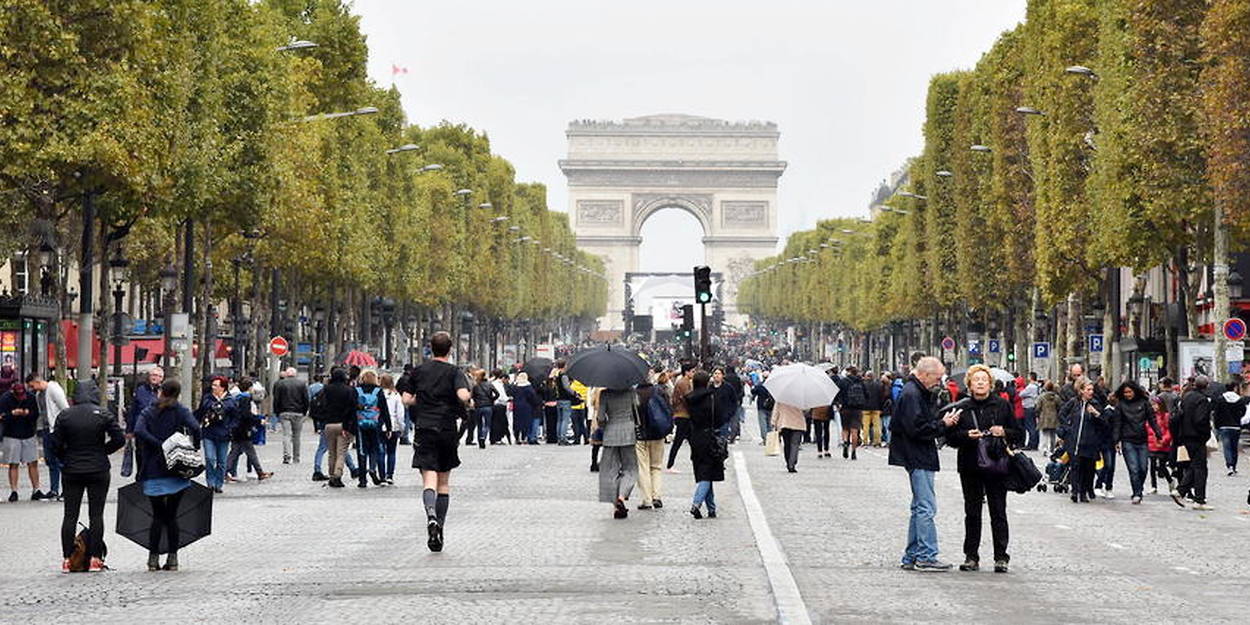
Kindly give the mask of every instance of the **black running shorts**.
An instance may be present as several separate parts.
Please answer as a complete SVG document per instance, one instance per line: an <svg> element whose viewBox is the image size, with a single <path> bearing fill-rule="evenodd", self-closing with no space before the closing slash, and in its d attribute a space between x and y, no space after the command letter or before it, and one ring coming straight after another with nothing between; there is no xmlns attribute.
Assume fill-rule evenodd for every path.
<svg viewBox="0 0 1250 625"><path fill-rule="evenodd" d="M461 465L458 455L459 438L457 430L443 430L419 429L414 432L414 451L412 467L424 471L448 472Z"/></svg>

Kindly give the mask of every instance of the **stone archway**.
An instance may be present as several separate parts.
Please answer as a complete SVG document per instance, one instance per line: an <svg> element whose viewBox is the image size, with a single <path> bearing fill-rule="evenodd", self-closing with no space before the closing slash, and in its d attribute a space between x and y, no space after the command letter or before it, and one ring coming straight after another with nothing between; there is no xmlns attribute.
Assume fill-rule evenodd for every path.
<svg viewBox="0 0 1250 625"><path fill-rule="evenodd" d="M569 157L559 162L569 184L569 218L580 248L604 257L610 279L609 305L605 317L600 319L601 329L623 328L624 274L637 271L641 227L648 217L661 210L676 208L690 212L702 225L705 263L725 276L723 306L727 323L741 325L736 303L737 283L751 270L752 260L776 253L776 185L787 164L777 159L777 125L767 122L736 123L686 115L653 115L620 121L577 121L568 125Z"/></svg>

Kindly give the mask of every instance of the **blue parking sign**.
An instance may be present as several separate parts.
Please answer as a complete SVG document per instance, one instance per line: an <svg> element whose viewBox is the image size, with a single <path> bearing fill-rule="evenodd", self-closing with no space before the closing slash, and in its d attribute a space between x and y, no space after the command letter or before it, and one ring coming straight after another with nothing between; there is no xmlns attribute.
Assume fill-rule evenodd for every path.
<svg viewBox="0 0 1250 625"><path fill-rule="evenodd" d="M1100 353L1104 351L1104 337L1100 334L1090 334L1088 337L1088 350L1092 353Z"/></svg>
<svg viewBox="0 0 1250 625"><path fill-rule="evenodd" d="M1001 353L1001 341L998 339L990 339L988 343L988 349L989 353Z"/></svg>
<svg viewBox="0 0 1250 625"><path fill-rule="evenodd" d="M1032 344L1032 356L1036 359L1050 359L1050 354L1051 346L1049 342L1037 342Z"/></svg>

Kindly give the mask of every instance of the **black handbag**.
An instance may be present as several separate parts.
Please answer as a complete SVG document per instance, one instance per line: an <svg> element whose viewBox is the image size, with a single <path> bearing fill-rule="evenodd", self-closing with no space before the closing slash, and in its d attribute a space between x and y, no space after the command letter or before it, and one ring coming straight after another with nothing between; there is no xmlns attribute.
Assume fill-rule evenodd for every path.
<svg viewBox="0 0 1250 625"><path fill-rule="evenodd" d="M1032 490L1042 480L1042 474L1030 457L1020 452L1012 452L1009 457L1009 471L1004 481L1004 485L1008 490L1023 494Z"/></svg>
<svg viewBox="0 0 1250 625"><path fill-rule="evenodd" d="M977 466L980 471L991 476L1006 476L1009 471L1009 457L1004 443L997 437L984 437L977 439ZM975 428L980 429L975 410L973 416Z"/></svg>

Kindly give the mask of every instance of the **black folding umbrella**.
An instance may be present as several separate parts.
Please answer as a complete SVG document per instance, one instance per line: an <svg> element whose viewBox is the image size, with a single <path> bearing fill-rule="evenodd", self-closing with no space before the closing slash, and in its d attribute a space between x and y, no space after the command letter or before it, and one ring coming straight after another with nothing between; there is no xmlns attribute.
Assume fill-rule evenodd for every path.
<svg viewBox="0 0 1250 625"><path fill-rule="evenodd" d="M624 389L646 381L649 371L649 365L635 353L622 347L605 346L581 351L569 361L566 373L570 379L579 381L587 386L615 389Z"/></svg>
<svg viewBox="0 0 1250 625"><path fill-rule="evenodd" d="M117 533L150 551L149 534L153 521L153 513L147 496L143 494L142 483L136 482L118 489ZM213 494L212 490L196 482L192 482L183 492L178 511L178 548L182 548L211 533L212 507ZM168 536L162 531L158 553L169 553L170 549Z"/></svg>
<svg viewBox="0 0 1250 625"><path fill-rule="evenodd" d="M535 357L527 361L523 366L522 371L527 374L531 382L537 383L549 376L554 364L551 359L543 357Z"/></svg>

